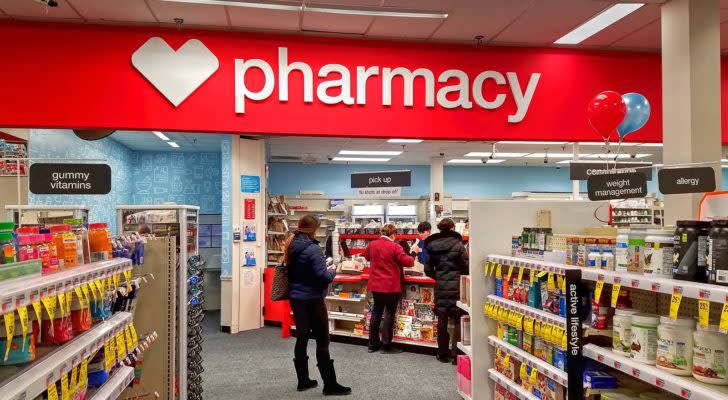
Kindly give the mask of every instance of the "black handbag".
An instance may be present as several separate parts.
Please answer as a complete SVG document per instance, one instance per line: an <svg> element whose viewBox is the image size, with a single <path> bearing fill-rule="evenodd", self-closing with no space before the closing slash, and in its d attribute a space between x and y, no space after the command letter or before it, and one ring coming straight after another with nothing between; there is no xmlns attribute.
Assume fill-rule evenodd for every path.
<svg viewBox="0 0 728 400"><path fill-rule="evenodd" d="M289 286L288 267L283 262L276 266L271 288L270 297L272 301L280 301L289 299Z"/></svg>

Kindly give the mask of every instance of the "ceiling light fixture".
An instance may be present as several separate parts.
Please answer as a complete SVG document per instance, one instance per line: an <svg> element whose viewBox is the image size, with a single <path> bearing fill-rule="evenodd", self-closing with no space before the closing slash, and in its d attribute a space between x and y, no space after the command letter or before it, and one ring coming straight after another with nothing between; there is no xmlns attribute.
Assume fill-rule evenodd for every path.
<svg viewBox="0 0 728 400"><path fill-rule="evenodd" d="M663 143L643 143L638 146L649 147L663 147Z"/></svg>
<svg viewBox="0 0 728 400"><path fill-rule="evenodd" d="M159 138L164 141L169 141L170 139L166 135L159 131L153 131L154 134Z"/></svg>
<svg viewBox="0 0 728 400"><path fill-rule="evenodd" d="M567 143L569 142L561 141L499 141L498 144L515 144L536 145L562 145Z"/></svg>
<svg viewBox="0 0 728 400"><path fill-rule="evenodd" d="M489 159L485 162L488 164L497 164L507 161L503 159Z"/></svg>
<svg viewBox="0 0 728 400"><path fill-rule="evenodd" d="M509 158L516 158L523 157L529 153L520 153L500 152L496 152L494 157ZM494 153L490 152L470 152L466 154L465 153L465 157L479 157L484 158L489 157Z"/></svg>
<svg viewBox="0 0 728 400"><path fill-rule="evenodd" d="M353 150L342 150L337 154L342 155L357 155L388 156L397 156L402 154L402 151L375 151Z"/></svg>
<svg viewBox="0 0 728 400"><path fill-rule="evenodd" d="M579 147L580 146L606 146L608 145L604 143L606 142L578 142ZM621 146L624 147L628 147L640 145L637 143L622 143ZM616 143L609 143L609 146L618 146L618 144Z"/></svg>
<svg viewBox="0 0 728 400"><path fill-rule="evenodd" d="M388 142L391 143L420 143L424 141L421 139L389 139Z"/></svg>
<svg viewBox="0 0 728 400"><path fill-rule="evenodd" d="M542 158L546 157L553 158L571 158L573 157L573 153L531 153L526 156L526 158Z"/></svg>
<svg viewBox="0 0 728 400"><path fill-rule="evenodd" d="M172 141L168 141L167 143L172 147L174 148L178 148L180 147L177 143Z"/></svg>
<svg viewBox="0 0 728 400"><path fill-rule="evenodd" d="M355 15L381 17L417 18L432 19L446 19L449 13L437 11L422 11L390 8L384 7L377 8L371 7L352 7L328 5L302 5L292 2L287 2L276 3L261 1L208 0L162 0L169 2L214 5L233 6L239 7L288 11L321 13L345 15Z"/></svg>
<svg viewBox="0 0 728 400"><path fill-rule="evenodd" d="M365 157L335 157L331 160L333 161L356 162L387 162L391 160L391 158L387 158Z"/></svg>
<svg viewBox="0 0 728 400"><path fill-rule="evenodd" d="M482 160L478 159L452 159L447 161L447 163L452 164L482 164Z"/></svg>
<svg viewBox="0 0 728 400"><path fill-rule="evenodd" d="M554 42L556 44L578 44L616 22L642 7L645 3L617 3L571 31Z"/></svg>

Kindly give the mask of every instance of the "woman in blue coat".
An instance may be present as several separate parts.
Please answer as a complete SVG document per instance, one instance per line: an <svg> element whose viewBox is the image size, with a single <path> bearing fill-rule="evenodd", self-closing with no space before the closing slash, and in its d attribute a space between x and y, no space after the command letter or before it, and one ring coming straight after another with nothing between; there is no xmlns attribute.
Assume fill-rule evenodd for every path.
<svg viewBox="0 0 728 400"><path fill-rule="evenodd" d="M328 311L324 300L328 292L328 287L335 277L335 270L327 267L324 253L315 238L316 231L320 224L318 220L311 215L306 215L298 221L298 229L286 248L285 256L289 277L290 303L296 325L297 337L294 354L294 363L298 379L298 391L303 391L317 386L317 381L309 379L307 348L310 337L316 341L316 355L319 371L324 382L323 395L347 395L351 393L351 388L343 386L337 383L333 360L330 357L329 348Z"/></svg>

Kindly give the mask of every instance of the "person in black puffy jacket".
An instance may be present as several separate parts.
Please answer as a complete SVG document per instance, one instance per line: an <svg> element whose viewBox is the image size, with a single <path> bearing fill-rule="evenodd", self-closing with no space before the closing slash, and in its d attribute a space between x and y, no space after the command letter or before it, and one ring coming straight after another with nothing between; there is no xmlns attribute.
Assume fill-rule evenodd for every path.
<svg viewBox="0 0 728 400"><path fill-rule="evenodd" d="M303 391L317 386L317 382L309 378L307 347L310 337L316 340L316 351L317 365L324 383L323 395L349 395L352 389L338 384L334 368L334 361L330 358L329 347L330 340L329 335L328 311L324 300L328 292L328 287L335 277L335 270L328 267L323 251L315 239L316 231L320 224L313 215L306 215L298 221L298 230L285 248L285 258L288 269L290 303L296 325L297 338L294 353L294 364L298 380L298 391Z"/></svg>
<svg viewBox="0 0 728 400"><path fill-rule="evenodd" d="M460 339L460 322L459 318L462 314L456 303L460 297L460 275L469 275L469 261L467 251L462 242L462 236L454 230L455 226L453 221L448 218L444 218L436 225L440 232L430 236L425 240L428 258L424 266L425 274L435 280L435 313L438 319L438 350L437 359L442 362L455 362L454 358L458 355L457 343ZM448 347L450 336L448 332L448 322L450 318L454 320L454 332L451 353Z"/></svg>

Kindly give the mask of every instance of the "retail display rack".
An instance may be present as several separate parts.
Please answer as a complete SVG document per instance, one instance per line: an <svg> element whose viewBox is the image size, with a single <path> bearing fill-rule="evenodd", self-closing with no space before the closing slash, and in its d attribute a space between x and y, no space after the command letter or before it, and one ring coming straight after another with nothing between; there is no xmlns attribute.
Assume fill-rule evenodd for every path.
<svg viewBox="0 0 728 400"><path fill-rule="evenodd" d="M82 224L87 226L89 222L89 208L84 205L7 205L5 208L8 220L13 222L19 227L27 225L54 224L59 224L68 219L73 219L80 220Z"/></svg>
<svg viewBox="0 0 728 400"><path fill-rule="evenodd" d="M644 198L615 201L610 201L610 220L612 225L620 227L626 227L632 225L656 225L660 226L664 225L664 210L660 200L653 197L648 197Z"/></svg>
<svg viewBox="0 0 728 400"><path fill-rule="evenodd" d="M175 239L177 247L176 308L176 327L175 331L177 340L176 357L176 372L179 378L179 400L185 400L197 391L201 392L201 377L197 372L188 371L190 361L188 357L188 341L200 343L201 329L191 329L188 325L188 316L192 318L198 314L192 306L197 306L194 299L199 298L198 293L190 293L191 277L186 266L191 257L198 255L198 245L199 207L188 205L123 205L117 206L117 229L119 234L129 231L137 231L144 225L148 226L153 233L160 237L171 237ZM199 387L188 387L188 383Z"/></svg>

